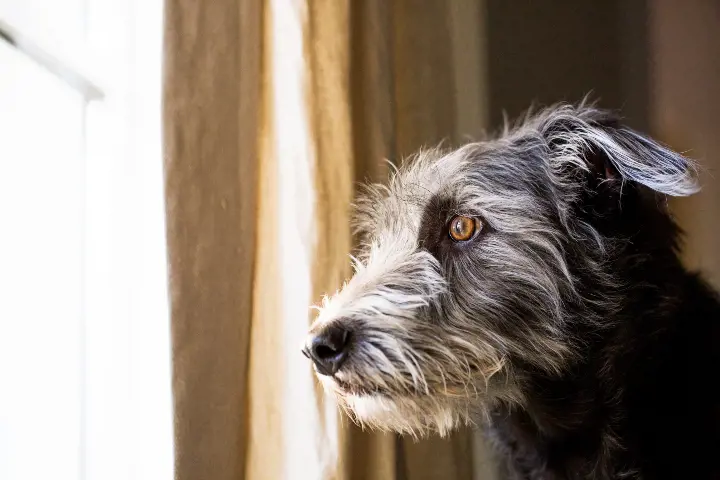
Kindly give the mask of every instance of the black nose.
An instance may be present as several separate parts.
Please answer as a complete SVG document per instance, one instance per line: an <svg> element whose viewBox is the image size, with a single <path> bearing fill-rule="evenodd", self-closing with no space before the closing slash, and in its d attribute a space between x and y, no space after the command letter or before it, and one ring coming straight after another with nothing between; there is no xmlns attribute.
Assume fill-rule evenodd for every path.
<svg viewBox="0 0 720 480"><path fill-rule="evenodd" d="M341 366L347 356L349 348L349 331L337 325L329 325L311 338L307 347L302 351L312 359L319 373L325 375L333 375Z"/></svg>

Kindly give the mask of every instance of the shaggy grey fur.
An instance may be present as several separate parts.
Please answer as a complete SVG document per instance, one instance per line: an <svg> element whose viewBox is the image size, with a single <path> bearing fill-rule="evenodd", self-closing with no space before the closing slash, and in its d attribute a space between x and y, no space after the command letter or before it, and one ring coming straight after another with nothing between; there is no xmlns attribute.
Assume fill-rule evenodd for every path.
<svg viewBox="0 0 720 480"><path fill-rule="evenodd" d="M335 294L324 299L310 333L306 353L315 359L324 388L334 393L343 409L360 425L418 436L434 432L445 435L460 424L484 424L492 431L498 412L532 411L537 379L566 379L591 351L596 356L593 377L612 379L615 369L615 345L609 341L595 348L596 339L614 336L637 278L618 267L618 258L627 259L632 239L612 223L614 212L623 210L624 191L631 188L642 203L664 213L664 195L683 196L697 191L690 161L652 140L617 123L613 116L590 105L560 105L532 114L494 140L469 144L454 151L427 150L419 153L396 170L387 185L368 185L357 205L356 231L363 242L353 263L356 274ZM577 479L641 475L633 461L618 466L609 459L625 448L616 426L621 412L611 412L597 429L597 444L581 463ZM455 242L448 235L448 222L458 215L480 220L483 228L469 241ZM517 478L576 478L548 474L546 458L540 458L524 475L516 465ZM319 343L331 354L344 350L332 368L321 368L315 350ZM577 415L552 415L552 429L573 429ZM322 342L327 329L341 329L341 344ZM621 402L622 386L612 389L603 402ZM498 433L501 452L506 446L507 434ZM639 264L649 260L645 251L634 260ZM533 452L525 456L532 459L542 454Z"/></svg>

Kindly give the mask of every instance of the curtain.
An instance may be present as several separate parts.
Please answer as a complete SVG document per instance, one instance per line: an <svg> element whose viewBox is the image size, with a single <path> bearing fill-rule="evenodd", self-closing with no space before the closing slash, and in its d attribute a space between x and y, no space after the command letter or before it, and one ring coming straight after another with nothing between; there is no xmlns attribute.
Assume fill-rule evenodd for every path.
<svg viewBox="0 0 720 480"><path fill-rule="evenodd" d="M362 432L338 412L332 400L323 393L299 349L312 318L308 306L336 289L350 273L348 255L353 243L349 228L350 204L359 180L385 181L388 172L383 159L396 161L425 145L454 144L479 135L486 122L483 67L483 0L452 2L440 0L304 0L165 0L164 143L172 332L176 470L177 479L452 479L493 478L491 460L477 434L463 429L448 439L431 438L417 442L388 434Z"/></svg>
<svg viewBox="0 0 720 480"><path fill-rule="evenodd" d="M672 198L670 202L675 217L686 234L682 257L689 268L700 270L715 287L720 289L720 256L717 248L720 231L717 220L720 216L720 183L716 172L720 169L720 137L716 134L720 128L717 112L720 107L720 38L716 33L720 10L720 4L711 0L696 1L691 10L685 10L678 4L669 0L659 0L652 3L649 18L652 52L652 128L657 137L678 151L686 152L700 163L699 179L702 189L698 194L684 198Z"/></svg>

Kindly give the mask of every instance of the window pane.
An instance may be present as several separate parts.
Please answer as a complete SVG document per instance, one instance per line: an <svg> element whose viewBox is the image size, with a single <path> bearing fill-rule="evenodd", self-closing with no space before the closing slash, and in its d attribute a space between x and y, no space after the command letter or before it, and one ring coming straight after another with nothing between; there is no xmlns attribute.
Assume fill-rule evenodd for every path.
<svg viewBox="0 0 720 480"><path fill-rule="evenodd" d="M13 48L0 41L0 213L0 345L0 380L3 384L0 399L0 478L7 480L34 479L78 479L80 474L82 377L81 373L82 331L82 217L84 196L82 146L84 104L79 95Z"/></svg>

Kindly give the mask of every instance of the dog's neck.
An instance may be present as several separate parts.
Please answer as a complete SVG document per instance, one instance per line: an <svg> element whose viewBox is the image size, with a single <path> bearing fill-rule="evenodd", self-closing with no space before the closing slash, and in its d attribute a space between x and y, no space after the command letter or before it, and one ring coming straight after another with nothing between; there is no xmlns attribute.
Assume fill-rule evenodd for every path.
<svg viewBox="0 0 720 480"><path fill-rule="evenodd" d="M612 327L594 336L594 342L585 345L581 355L564 374L552 374L526 368L520 381L524 400L521 406L500 405L494 413L491 432L520 478L587 478L613 478L620 473L649 465L663 465L663 455L670 466L670 458L686 455L690 464L704 472L715 467L703 460L699 465L689 446L681 443L688 436L718 435L710 430L710 424L697 425L690 414L695 407L700 412L714 412L710 398L714 398L706 379L716 376L720 361L712 343L720 339L720 305L714 292L699 278L683 269L674 247L656 253L626 271L633 278L623 306L608 322ZM638 455L638 445L648 450L647 459ZM671 472L658 472L659 478L674 478ZM696 392L690 402L687 391L691 389ZM656 443L662 429L663 444ZM627 432L640 432L639 436L630 437ZM703 448L692 442L692 449Z"/></svg>

